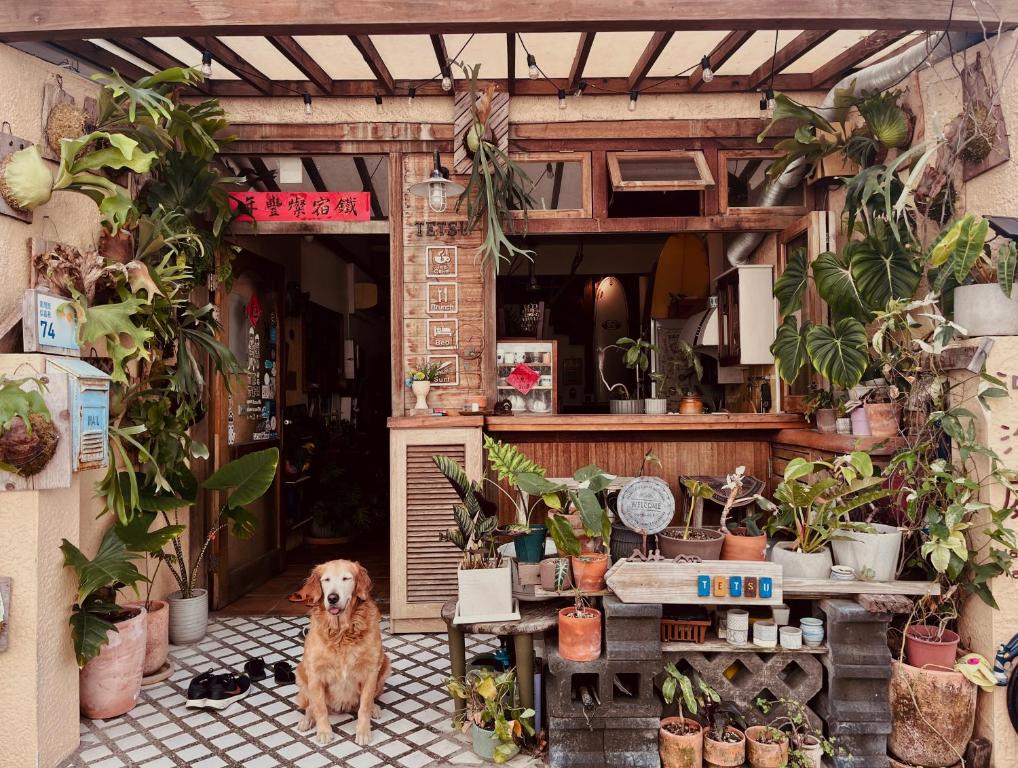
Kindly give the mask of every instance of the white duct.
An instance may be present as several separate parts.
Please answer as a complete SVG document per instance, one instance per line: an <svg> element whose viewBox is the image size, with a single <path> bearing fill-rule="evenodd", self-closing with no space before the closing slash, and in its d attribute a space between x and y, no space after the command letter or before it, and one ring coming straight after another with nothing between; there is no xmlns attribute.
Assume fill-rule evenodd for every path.
<svg viewBox="0 0 1018 768"><path fill-rule="evenodd" d="M903 80L925 60L932 64L943 59L964 48L970 43L968 36L962 33L941 33L933 38L928 38L925 45L915 45L895 57L868 67L843 78L830 90L816 111L829 121L835 120L835 100L837 91L855 84L856 94L877 93L895 85ZM800 159L790 164L779 176L768 181L755 205L759 207L773 207L780 206L789 189L799 186L809 169L804 160ZM732 267L745 264L764 237L763 233L744 233L734 239L726 255ZM942 44L950 37L950 45Z"/></svg>

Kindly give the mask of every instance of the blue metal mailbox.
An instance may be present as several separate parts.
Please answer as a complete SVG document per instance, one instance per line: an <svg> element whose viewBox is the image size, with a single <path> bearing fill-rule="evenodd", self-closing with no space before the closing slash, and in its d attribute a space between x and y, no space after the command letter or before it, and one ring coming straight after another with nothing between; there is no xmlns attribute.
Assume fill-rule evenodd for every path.
<svg viewBox="0 0 1018 768"><path fill-rule="evenodd" d="M108 467L109 461L108 429L109 413L110 375L82 360L68 357L48 357L47 362L47 372L52 377L61 373L67 375L68 395L68 405L70 417L72 470L76 471Z"/></svg>

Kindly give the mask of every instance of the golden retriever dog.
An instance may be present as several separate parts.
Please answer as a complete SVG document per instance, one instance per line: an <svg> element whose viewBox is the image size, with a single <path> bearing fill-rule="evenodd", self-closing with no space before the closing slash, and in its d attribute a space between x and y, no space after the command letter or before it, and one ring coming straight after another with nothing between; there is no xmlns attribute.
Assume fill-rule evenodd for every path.
<svg viewBox="0 0 1018 768"><path fill-rule="evenodd" d="M383 650L380 628L380 612L370 596L371 580L367 570L355 561L334 560L315 567L295 597L312 606L310 628L305 641L303 658L296 668L298 691L296 704L305 714L297 729L304 734L316 728L318 744L330 744L334 736L329 720L329 711L357 713L356 744L368 745L371 738L371 718L378 715L374 701L381 693L390 670L390 662Z"/></svg>

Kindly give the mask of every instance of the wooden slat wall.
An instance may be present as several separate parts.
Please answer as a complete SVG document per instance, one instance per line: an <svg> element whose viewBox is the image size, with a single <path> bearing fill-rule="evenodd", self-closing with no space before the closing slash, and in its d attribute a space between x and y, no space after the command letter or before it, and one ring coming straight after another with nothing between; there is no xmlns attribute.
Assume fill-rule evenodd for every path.
<svg viewBox="0 0 1018 768"><path fill-rule="evenodd" d="M407 487L406 508L407 564L407 603L445 602L457 593L456 570L459 552L451 543L439 541L439 535L452 525L452 508L459 500L452 487L438 470L432 459L435 454L445 455L463 464L465 460L466 450L464 444L408 446L406 457Z"/></svg>
<svg viewBox="0 0 1018 768"><path fill-rule="evenodd" d="M729 433L713 432L676 434L617 432L590 432L556 435L545 433L505 433L497 436L503 440L514 443L529 457L546 468L550 477L569 477L577 469L593 462L612 474L631 476L637 472L645 451L651 450L660 458L662 466L650 468L647 473L659 476L666 480L677 499L676 519L685 514L678 479L680 475L723 475L732 472L736 466L744 465L748 474L767 482L770 447L766 434L741 432ZM511 521L511 510L500 500L500 518L505 522Z"/></svg>
<svg viewBox="0 0 1018 768"><path fill-rule="evenodd" d="M438 540L439 533L453 525L452 506L458 500L451 487L432 462L432 455L445 454L459 460L471 478L479 480L482 469L481 430L480 426L445 428L438 425L427 429L390 429L390 571L392 628L394 632L442 631L446 627L440 617L442 605L456 594L456 569L461 554L452 544Z"/></svg>
<svg viewBox="0 0 1018 768"><path fill-rule="evenodd" d="M478 262L477 251L481 241L480 229L465 235L466 201L456 210L457 198L450 199L447 212L437 213L430 211L426 200L407 193L402 196L402 322L401 356L393 361L395 379L397 369L402 379L411 365L422 363L430 355L455 355L457 360L459 384L455 386L433 386L428 399L430 406L445 408L455 414L470 397L493 395L495 319L494 306L494 277L492 265ZM458 313L446 315L428 315L427 310L427 286L429 282L454 283L458 285ZM457 277L427 278L427 247L438 245L457 245ZM458 320L458 346L454 349L437 351L427 349L427 320L454 319ZM429 176L433 167L433 156L416 154L403 157L402 186L404 190ZM415 400L411 390L403 387L402 411L394 409L394 416L411 414ZM452 157L443 156L443 165L451 165ZM453 176L454 180L465 185L467 178Z"/></svg>

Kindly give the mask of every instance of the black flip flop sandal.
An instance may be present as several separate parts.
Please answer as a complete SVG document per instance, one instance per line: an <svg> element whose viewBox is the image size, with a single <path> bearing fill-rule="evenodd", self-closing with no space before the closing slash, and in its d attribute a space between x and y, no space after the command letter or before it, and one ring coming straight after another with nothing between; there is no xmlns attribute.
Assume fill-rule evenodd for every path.
<svg viewBox="0 0 1018 768"><path fill-rule="evenodd" d="M277 684L296 684L296 677L290 665L284 661L280 661L273 664L274 677Z"/></svg>
<svg viewBox="0 0 1018 768"><path fill-rule="evenodd" d="M247 661L244 666L244 670L248 677L253 681L260 681L266 679L268 676L266 669L264 660L260 658L252 658Z"/></svg>

